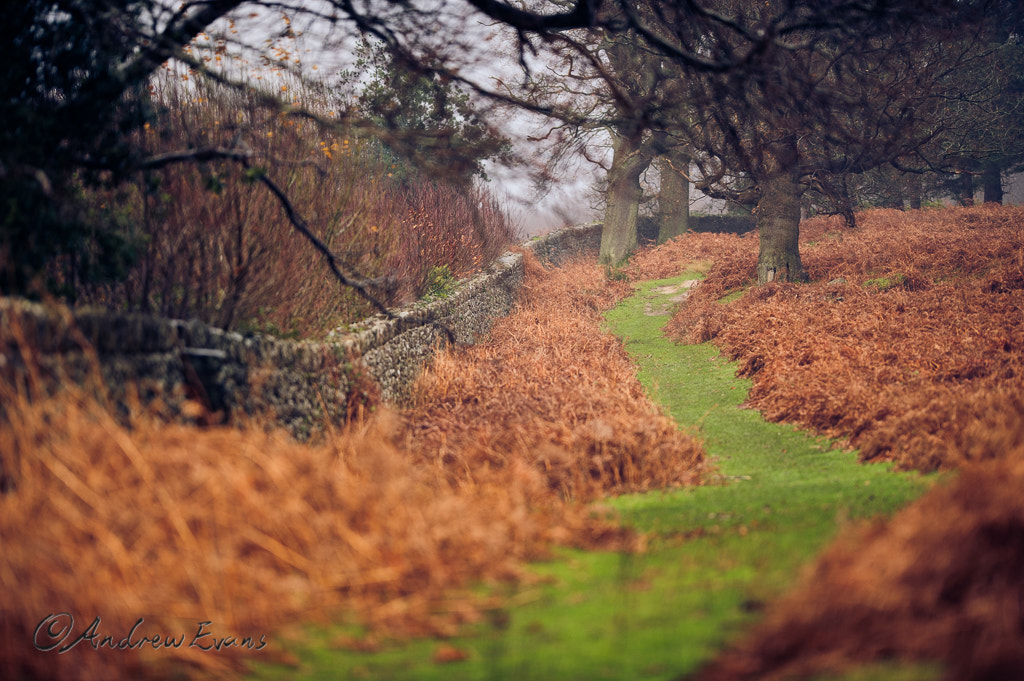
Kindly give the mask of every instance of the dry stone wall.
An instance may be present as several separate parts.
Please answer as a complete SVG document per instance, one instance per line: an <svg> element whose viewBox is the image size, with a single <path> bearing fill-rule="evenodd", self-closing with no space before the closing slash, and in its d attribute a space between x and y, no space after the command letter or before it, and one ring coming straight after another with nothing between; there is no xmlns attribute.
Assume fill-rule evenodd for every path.
<svg viewBox="0 0 1024 681"><path fill-rule="evenodd" d="M470 345L488 331L494 319L508 314L514 306L524 273L521 253L507 253L493 262L487 270L459 283L453 292L441 299L417 302L396 312L394 318L377 315L336 333L331 340L351 355L360 357L360 365L366 368L381 390L382 396L388 402L401 402L425 362L448 341L449 330L457 343Z"/></svg>
<svg viewBox="0 0 1024 681"><path fill-rule="evenodd" d="M0 370L8 380L31 381L34 388L46 390L63 382L94 386L98 377L117 403L129 398L128 391L136 391L143 404L159 397L171 414L179 414L186 398L201 402L212 412L228 417L242 413L272 415L299 437L307 435L318 418L344 418L354 367L339 347L321 343L285 341L264 336L226 332L195 321L182 321L137 314L113 314L103 311L74 311L10 299L0 299Z"/></svg>
<svg viewBox="0 0 1024 681"><path fill-rule="evenodd" d="M387 401L401 402L425 362L448 341L447 327L458 343L471 344L487 333L494 319L508 314L513 308L523 280L522 254L506 253L478 275L460 282L453 292L442 299L421 301L396 311L394 318L375 316L332 334L326 342L299 342L219 330L196 321L178 321L143 315L59 308L0 297L0 373L9 381L31 381L43 387L65 382L85 384L98 375L116 400L124 400L128 390L136 390L144 402L159 397L172 413L179 413L186 399L197 400L229 420L243 414L271 415L301 439L325 421L340 422L346 418L350 400L359 397L353 386L366 375L377 383ZM596 256L600 241L600 224L562 229L524 245L543 261L556 265L573 255Z"/></svg>
<svg viewBox="0 0 1024 681"><path fill-rule="evenodd" d="M531 240L524 244L525 248L532 251L541 261L548 265L557 266L568 259L579 256L596 258L600 250L602 223L591 223L586 225L562 228Z"/></svg>

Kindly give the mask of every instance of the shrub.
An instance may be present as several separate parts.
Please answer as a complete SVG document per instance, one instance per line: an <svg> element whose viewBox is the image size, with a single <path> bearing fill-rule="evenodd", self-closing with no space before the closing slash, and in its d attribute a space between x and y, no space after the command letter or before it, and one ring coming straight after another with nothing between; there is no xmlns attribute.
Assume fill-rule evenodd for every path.
<svg viewBox="0 0 1024 681"><path fill-rule="evenodd" d="M901 467L928 470L958 467L971 451L969 429L989 415L1001 396L1021 391L1023 339L1019 312L1024 300L1024 208L989 206L922 211L874 210L859 214L857 230L843 228L838 218L815 218L802 225L803 238L816 244L805 248L805 264L813 282L805 286L777 285L754 287L729 305L716 304L725 294L749 283L756 260L756 241L723 236L708 277L668 324L669 334L694 343L712 340L741 365L739 372L755 379L748 403L774 421L791 421L850 441L866 459L896 460ZM688 235L665 246L680 261L707 257L707 235Z"/></svg>
<svg viewBox="0 0 1024 681"><path fill-rule="evenodd" d="M118 309L150 312L177 318L197 318L221 328L279 330L305 337L318 335L365 316L372 308L353 291L342 289L317 252L296 233L277 200L253 180L262 172L283 188L317 237L332 250L349 276L369 282L371 292L386 305L396 305L424 294L432 268L446 266L455 277L466 276L504 251L517 237L517 228L481 185L452 185L411 174L396 179L378 142L364 134L326 132L310 121L265 109L257 93L229 91L194 77L184 83L168 75L152 92L153 103L161 109L160 124L146 125L137 142L150 154L182 149L242 146L252 150L252 172L226 160L181 164L141 173L117 189L84 191L92 213L108 218L119 214L127 238L140 245L136 264L119 283L94 284L68 269L55 268L54 276L65 281L81 302ZM307 106L329 112L336 103L324 92L304 92Z"/></svg>

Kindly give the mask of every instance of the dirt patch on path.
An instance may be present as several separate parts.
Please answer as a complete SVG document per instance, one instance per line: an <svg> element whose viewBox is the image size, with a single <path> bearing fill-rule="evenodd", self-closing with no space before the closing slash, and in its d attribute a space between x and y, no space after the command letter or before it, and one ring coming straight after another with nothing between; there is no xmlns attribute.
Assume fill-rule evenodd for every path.
<svg viewBox="0 0 1024 681"><path fill-rule="evenodd" d="M688 280L677 284L652 288L650 293L655 294L645 301L644 314L648 316L667 316L672 310L673 306L686 300L689 296L693 288L699 284L700 280Z"/></svg>

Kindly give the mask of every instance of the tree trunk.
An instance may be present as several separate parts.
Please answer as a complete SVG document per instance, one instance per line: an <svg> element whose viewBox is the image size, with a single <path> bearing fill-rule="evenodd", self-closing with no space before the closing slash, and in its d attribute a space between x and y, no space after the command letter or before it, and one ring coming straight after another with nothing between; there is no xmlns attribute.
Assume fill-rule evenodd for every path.
<svg viewBox="0 0 1024 681"><path fill-rule="evenodd" d="M912 173L907 176L907 180L909 203L910 210L920 210L922 206L923 188L923 180L920 174Z"/></svg>
<svg viewBox="0 0 1024 681"><path fill-rule="evenodd" d="M685 151L685 147L675 147L658 160L661 184L659 198L659 214L658 218L659 230L657 243L662 244L673 238L689 231L689 208L690 182L684 173L689 169L689 156Z"/></svg>
<svg viewBox="0 0 1024 681"><path fill-rule="evenodd" d="M781 169L759 182L762 194L756 209L758 227L760 235L760 248L757 269L759 285L773 282L795 282L806 281L807 277L802 265L799 250L800 198L801 193L798 178L794 172Z"/></svg>
<svg viewBox="0 0 1024 681"><path fill-rule="evenodd" d="M613 162L608 174L607 203L604 219L599 257L600 263L614 266L620 264L637 246L637 221L641 190L638 178L650 162L650 157L641 152L641 140L638 136L626 137L615 135Z"/></svg>
<svg viewBox="0 0 1024 681"><path fill-rule="evenodd" d="M960 205L965 206L974 206L973 176L969 173L963 172L958 175L959 201Z"/></svg>
<svg viewBox="0 0 1024 681"><path fill-rule="evenodd" d="M998 165L991 163L985 166L983 177L984 203L992 202L1001 204L1003 200L1002 173Z"/></svg>
<svg viewBox="0 0 1024 681"><path fill-rule="evenodd" d="M845 173L840 176L836 199L839 213L843 218L847 228L852 229L856 228L856 217L853 200L849 191L849 176Z"/></svg>

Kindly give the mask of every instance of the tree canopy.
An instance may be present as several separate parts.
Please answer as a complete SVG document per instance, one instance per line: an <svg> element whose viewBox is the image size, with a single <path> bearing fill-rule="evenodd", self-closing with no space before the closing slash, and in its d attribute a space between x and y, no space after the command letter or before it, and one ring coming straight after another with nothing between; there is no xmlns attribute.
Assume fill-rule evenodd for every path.
<svg viewBox="0 0 1024 681"><path fill-rule="evenodd" d="M858 172L890 162L905 162L939 134L952 109L935 105L962 97L950 74L978 55L972 37L992 39L982 28L998 18L1007 37L1021 35L1021 9L1012 0L768 0L756 4L734 0L627 1L623 0L548 0L526 5L496 0L453 0L442 2L343 0L267 2L260 0L26 0L9 8L0 32L6 53L1 91L6 121L0 158L2 219L0 281L9 290L21 290L54 257L70 258L99 276L111 275L130 254L129 246L74 209L74 194L80 182L109 182L154 160L140 157L128 134L148 122L147 89L153 73L169 60L206 74L226 86L249 89L286 115L372 130L392 149L469 149L501 154L499 138L485 133L464 97L482 95L575 123L598 118L625 139L640 129L667 136L667 149L686 144L699 164L698 185L711 192L748 194L757 200L763 240L761 279L799 279L803 274L793 242L801 192L837 173ZM407 67L405 77L381 61L377 81L382 88L364 91L363 106L373 114L359 119L357 110L333 118L218 67L218 51L234 48L261 53L260 12L286 12L309 27L305 39L322 51L351 50L360 35L378 41L392 63ZM587 31L615 44L626 40L637 64L613 66L618 76L589 62L611 89L617 105L599 112L532 100L524 94L552 51L575 53L580 64L588 63ZM980 132L963 136L962 150L1004 169L1013 167L1020 155L982 154L995 143ZM496 32L514 46L520 74L484 68L494 57ZM216 151L193 149L164 157L163 163L211 155ZM421 116L448 117L449 127L424 127ZM479 173L478 155L456 174ZM623 98L621 83L631 80L641 89ZM201 35L217 36L204 51L194 44ZM1009 116L1018 110L1012 101L996 107ZM218 153L240 159L245 150L221 149Z"/></svg>

